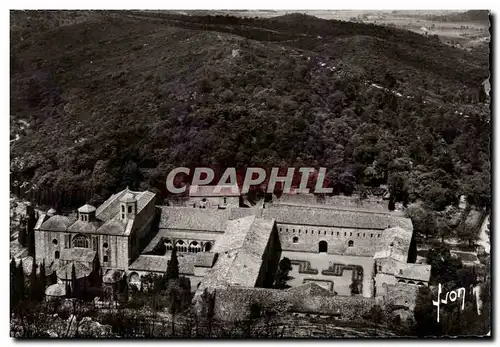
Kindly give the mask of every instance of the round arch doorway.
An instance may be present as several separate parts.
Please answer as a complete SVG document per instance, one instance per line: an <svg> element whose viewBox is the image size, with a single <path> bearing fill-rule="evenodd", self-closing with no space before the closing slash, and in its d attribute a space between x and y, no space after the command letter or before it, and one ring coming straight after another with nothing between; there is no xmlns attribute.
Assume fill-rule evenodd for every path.
<svg viewBox="0 0 500 347"><path fill-rule="evenodd" d="M319 253L327 253L328 247L328 245L326 241L320 241L319 244Z"/></svg>

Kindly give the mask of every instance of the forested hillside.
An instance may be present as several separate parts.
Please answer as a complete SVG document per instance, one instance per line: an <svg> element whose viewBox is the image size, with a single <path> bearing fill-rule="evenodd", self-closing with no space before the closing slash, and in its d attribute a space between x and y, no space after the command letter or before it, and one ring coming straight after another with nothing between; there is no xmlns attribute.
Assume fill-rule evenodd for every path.
<svg viewBox="0 0 500 347"><path fill-rule="evenodd" d="M11 180L16 194L37 187L33 196L39 203L75 206L87 200L97 204L121 187L150 188L165 194L164 178L175 166L327 166L336 193L351 194L355 189L387 183L399 201L421 199L436 211L456 202L459 194L466 194L472 203L482 206L490 205L490 121L489 102L480 84L489 76L488 56L463 51L441 44L438 39L396 29L356 23L324 20L304 15L291 15L269 19L259 19L218 16L207 17L135 12L87 12L83 15L67 16L60 23L53 12L47 25L44 13L12 11L11 17Z"/></svg>

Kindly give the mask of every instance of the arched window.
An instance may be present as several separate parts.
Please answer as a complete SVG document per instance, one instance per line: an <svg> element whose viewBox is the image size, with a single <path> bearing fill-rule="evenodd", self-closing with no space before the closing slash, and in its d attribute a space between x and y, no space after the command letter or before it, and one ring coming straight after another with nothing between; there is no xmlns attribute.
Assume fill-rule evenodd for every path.
<svg viewBox="0 0 500 347"><path fill-rule="evenodd" d="M298 237L293 237L293 241L292 239L293 243L298 243Z"/></svg>
<svg viewBox="0 0 500 347"><path fill-rule="evenodd" d="M190 243L188 251L192 253L197 253L201 251L201 247L199 243L196 241L194 241Z"/></svg>
<svg viewBox="0 0 500 347"><path fill-rule="evenodd" d="M204 245L204 251L207 252L211 251L212 247L212 246L211 242L206 242Z"/></svg>
<svg viewBox="0 0 500 347"><path fill-rule="evenodd" d="M348 247L353 247L354 246L354 242L351 240L349 240L348 243Z"/></svg>
<svg viewBox="0 0 500 347"><path fill-rule="evenodd" d="M73 245L74 247L83 248L89 248L89 241L87 237L83 235L78 235L73 238Z"/></svg>
<svg viewBox="0 0 500 347"><path fill-rule="evenodd" d="M319 252L322 253L327 253L328 246L326 241L320 241L319 244Z"/></svg>
<svg viewBox="0 0 500 347"><path fill-rule="evenodd" d="M168 239L164 241L165 247L166 245L166 250L172 250L173 248L173 246L171 240Z"/></svg>
<svg viewBox="0 0 500 347"><path fill-rule="evenodd" d="M60 252L59 251L55 251L55 259L59 259L60 257Z"/></svg>
<svg viewBox="0 0 500 347"><path fill-rule="evenodd" d="M58 240L57 239L53 239L52 244L53 242L53 245L57 246L58 244Z"/></svg>
<svg viewBox="0 0 500 347"><path fill-rule="evenodd" d="M411 280L407 282L409 283L407 284L415 284L415 282Z"/></svg>
<svg viewBox="0 0 500 347"><path fill-rule="evenodd" d="M179 239L176 243L176 245L177 251L181 252L185 252L186 248L184 244L184 241L180 240Z"/></svg>
<svg viewBox="0 0 500 347"><path fill-rule="evenodd" d="M423 282L417 282L418 287L419 286L423 286L424 285Z"/></svg>
<svg viewBox="0 0 500 347"><path fill-rule="evenodd" d="M397 281L399 282L397 283L405 283L405 281L401 279Z"/></svg>

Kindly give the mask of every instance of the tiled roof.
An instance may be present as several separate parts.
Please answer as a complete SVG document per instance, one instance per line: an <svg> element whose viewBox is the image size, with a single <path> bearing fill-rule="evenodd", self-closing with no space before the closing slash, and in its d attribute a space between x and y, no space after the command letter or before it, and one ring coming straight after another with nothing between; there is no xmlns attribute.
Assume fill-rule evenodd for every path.
<svg viewBox="0 0 500 347"><path fill-rule="evenodd" d="M165 256L146 255L142 254L129 266L129 270L147 271L154 272L166 272L167 267L167 263L170 258Z"/></svg>
<svg viewBox="0 0 500 347"><path fill-rule="evenodd" d="M205 231L225 231L226 223L230 215L230 210L210 210L187 207L161 207L161 216L159 228L162 229L179 229Z"/></svg>
<svg viewBox="0 0 500 347"><path fill-rule="evenodd" d="M126 228L126 224L124 224L121 220L117 219L111 219L107 221L98 229L98 234L117 235L123 235L125 232Z"/></svg>
<svg viewBox="0 0 500 347"><path fill-rule="evenodd" d="M97 221L91 222L87 222L79 220L77 220L77 221L70 226L69 225L68 231L74 232L77 233L96 233L96 232L101 224L101 223Z"/></svg>
<svg viewBox="0 0 500 347"><path fill-rule="evenodd" d="M196 254L196 256L194 266L199 267L206 267L211 268L213 265L217 257L217 253L209 252L200 252Z"/></svg>
<svg viewBox="0 0 500 347"><path fill-rule="evenodd" d="M129 270L144 271L157 272L161 273L165 273L167 269L168 263L171 257L171 251L167 251L164 256L158 255L149 255L141 254L134 263L129 266ZM179 274L194 275L194 265L196 262L196 253L177 253L177 256L179 264Z"/></svg>
<svg viewBox="0 0 500 347"><path fill-rule="evenodd" d="M35 230L39 230L46 219L47 218L47 214L43 213L41 213L36 223L34 228Z"/></svg>
<svg viewBox="0 0 500 347"><path fill-rule="evenodd" d="M384 230L382 237L377 246L377 250L374 256L375 258L379 258L390 257L399 261L406 263L408 256L411 241L412 237L412 231L398 227L395 227Z"/></svg>
<svg viewBox="0 0 500 347"><path fill-rule="evenodd" d="M394 275L398 278L402 278L414 280L419 281L423 281L427 282L430 280L431 272L431 265L423 264L404 263L399 265L397 271Z"/></svg>
<svg viewBox="0 0 500 347"><path fill-rule="evenodd" d="M96 211L96 208L93 206L89 204L86 204L78 208L78 212L85 213L90 213Z"/></svg>
<svg viewBox="0 0 500 347"><path fill-rule="evenodd" d="M96 251L86 248L66 248L68 249L63 249L60 254L60 260L67 261L92 262L94 259L96 255Z"/></svg>
<svg viewBox="0 0 500 347"><path fill-rule="evenodd" d="M399 226L412 230L412 226L411 222L408 218L400 217L387 213L363 210L339 209L334 209L330 208L326 209L289 205L272 205L271 207L262 209L262 217L269 219L275 219L277 223L309 225L314 225L332 227L337 227L384 230L392 227Z"/></svg>
<svg viewBox="0 0 500 347"><path fill-rule="evenodd" d="M137 213L140 213L144 207L152 200L155 198L155 194L149 191L137 192L126 189L113 195L108 199L100 206L96 209L96 217L103 221L107 221L113 218L119 218L120 208L120 199L124 196L128 194L132 195L137 201Z"/></svg>
<svg viewBox="0 0 500 347"><path fill-rule="evenodd" d="M219 253L223 253L231 250L238 249L242 247L245 240L246 236L255 220L255 216L248 216L240 219L232 220L227 222L227 227L225 233L219 236L216 241L213 252Z"/></svg>
<svg viewBox="0 0 500 347"><path fill-rule="evenodd" d="M75 220L76 219L65 216L60 215L56 215L49 218L49 219L42 223L40 229L44 230L59 231L67 231L68 228Z"/></svg>
<svg viewBox="0 0 500 347"><path fill-rule="evenodd" d="M189 195L192 197L210 197L221 196L221 197L225 196L229 197L230 196L240 196L241 194L238 185L208 185L204 186L192 185L189 190Z"/></svg>
<svg viewBox="0 0 500 347"><path fill-rule="evenodd" d="M69 263L60 267L56 270L57 277L62 280L71 280L73 263L75 266L75 270L76 278L78 279L89 276L91 272L90 268L84 264L80 262L69 262Z"/></svg>
<svg viewBox="0 0 500 347"><path fill-rule="evenodd" d="M234 285L254 287L258 278L262 263L262 258L274 226L274 220L266 220L253 216L249 216L240 219L228 222L228 227L225 234L221 235L214 247L214 251L219 253L217 260L215 264L201 283L198 289L202 291L206 288L214 288L222 286Z"/></svg>
<svg viewBox="0 0 500 347"><path fill-rule="evenodd" d="M45 293L47 296L60 297L65 296L66 294L66 285L63 283L58 283L51 285L46 288Z"/></svg>

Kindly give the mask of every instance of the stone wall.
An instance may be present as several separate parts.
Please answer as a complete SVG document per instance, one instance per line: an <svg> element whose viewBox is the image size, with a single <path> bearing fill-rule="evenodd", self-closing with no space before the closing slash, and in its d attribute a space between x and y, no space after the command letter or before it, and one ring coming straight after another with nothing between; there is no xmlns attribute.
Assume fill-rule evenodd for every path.
<svg viewBox="0 0 500 347"><path fill-rule="evenodd" d="M361 229L298 225L277 223L280 239L281 246L283 250L297 251L319 253L319 242L324 240L327 244L327 254L339 254L365 256L373 256L380 247L380 241L383 235L384 230L374 229Z"/></svg>
<svg viewBox="0 0 500 347"><path fill-rule="evenodd" d="M361 318L364 314L368 312L375 302L373 299L364 298L359 296L345 297L338 296L312 295L290 289L286 290L282 290L259 288L235 287L231 287L224 289L217 289L215 296L215 315L218 319L234 321L247 318L252 303L259 303L260 306L266 309L281 309L288 312L293 312L314 313L340 316L345 319L352 319Z"/></svg>

